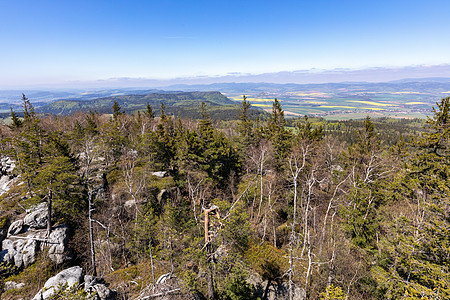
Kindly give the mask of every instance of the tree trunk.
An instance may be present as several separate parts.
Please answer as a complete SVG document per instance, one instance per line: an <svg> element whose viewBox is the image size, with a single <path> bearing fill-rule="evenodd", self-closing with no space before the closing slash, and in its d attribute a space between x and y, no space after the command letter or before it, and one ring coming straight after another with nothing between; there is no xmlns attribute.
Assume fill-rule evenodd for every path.
<svg viewBox="0 0 450 300"><path fill-rule="evenodd" d="M264 292L262 299L265 300L267 300L267 298L269 290L271 284L271 280L269 278L265 289Z"/></svg>
<svg viewBox="0 0 450 300"><path fill-rule="evenodd" d="M95 252L95 248L93 230L93 224L92 213L93 209L92 200L92 193L90 190L88 198L88 208L89 228L90 245L91 255L91 262L93 270L93 276L97 276L96 265Z"/></svg>
<svg viewBox="0 0 450 300"><path fill-rule="evenodd" d="M213 206L209 209L205 209L204 211L205 219L204 223L205 237L205 247L208 263L209 272L207 282L208 280L208 299L216 299L216 296L214 286L213 265L212 257L213 251L211 243L210 244L211 240L209 229L210 223L209 214L214 211L218 214L217 209L218 208ZM220 221L220 216L218 216L218 217Z"/></svg>
<svg viewBox="0 0 450 300"><path fill-rule="evenodd" d="M49 189L48 198L48 211L47 228L47 235L50 236L51 230L52 208L52 191L53 190ZM51 185L51 182L50 183Z"/></svg>
<svg viewBox="0 0 450 300"><path fill-rule="evenodd" d="M152 279L153 285L155 285L154 267L153 258L152 248L152 244L150 240L149 245L150 255L151 263Z"/></svg>
<svg viewBox="0 0 450 300"><path fill-rule="evenodd" d="M213 269L211 265L209 266L208 283L208 299L212 299L212 300L216 299L215 289L214 286L213 273Z"/></svg>

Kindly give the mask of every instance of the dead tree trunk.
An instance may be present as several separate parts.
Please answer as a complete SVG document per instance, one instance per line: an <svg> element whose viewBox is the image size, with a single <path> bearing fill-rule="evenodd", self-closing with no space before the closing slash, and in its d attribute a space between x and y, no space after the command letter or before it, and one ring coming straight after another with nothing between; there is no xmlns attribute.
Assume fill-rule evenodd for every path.
<svg viewBox="0 0 450 300"><path fill-rule="evenodd" d="M298 185L298 179L299 175L305 167L306 163L306 157L309 151L309 146L301 147L301 152L294 151L289 159L289 168L292 178L292 182L294 191L293 206L293 213L291 227L291 231L289 243L289 299L293 300L294 288L293 278L294 276L294 263L293 258L294 246L296 243L296 227L297 219Z"/></svg>
<svg viewBox="0 0 450 300"><path fill-rule="evenodd" d="M211 263L212 262L209 262L209 266L208 283L208 299L216 299L216 295L214 285L213 271L213 267Z"/></svg>
<svg viewBox="0 0 450 300"><path fill-rule="evenodd" d="M92 195L92 191L89 191L88 200L88 210L89 230L90 244L91 258L91 262L93 270L93 276L97 276L96 266L95 251L94 237L93 230L93 224L92 213L94 209L93 210Z"/></svg>
<svg viewBox="0 0 450 300"><path fill-rule="evenodd" d="M208 282L208 299L216 299L217 297L215 292L214 283L214 278L213 271L214 273L213 264L213 249L211 244L213 237L210 233L210 217L209 219L210 214L215 214L218 219L220 224L220 215L217 206L213 205L208 209L204 209L205 220L204 222L205 240L205 244L204 248L206 248L207 261L208 265L209 272L207 280Z"/></svg>
<svg viewBox="0 0 450 300"><path fill-rule="evenodd" d="M50 236L51 230L52 224L51 226L52 214L52 200L53 194L51 189L49 189L48 196L48 205L47 207L48 211L47 228L47 235ZM50 184L51 186L51 181Z"/></svg>
<svg viewBox="0 0 450 300"><path fill-rule="evenodd" d="M151 240L149 244L150 256L151 261L152 277L153 285L155 285L154 267L153 258L153 256L152 245Z"/></svg>

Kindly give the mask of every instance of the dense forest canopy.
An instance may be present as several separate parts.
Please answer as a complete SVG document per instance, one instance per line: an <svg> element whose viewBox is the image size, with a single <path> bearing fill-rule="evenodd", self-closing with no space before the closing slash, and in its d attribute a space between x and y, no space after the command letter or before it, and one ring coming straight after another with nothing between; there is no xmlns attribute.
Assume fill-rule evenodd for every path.
<svg viewBox="0 0 450 300"><path fill-rule="evenodd" d="M450 299L450 219L449 192L450 134L449 97L439 101L425 124L419 120L395 120L391 119L327 122L318 118L286 119L279 101L275 99L270 115L266 117L253 114L245 96L234 121L211 120L208 104L203 103L200 108L200 120L170 116L162 103L157 118L151 105L133 114L125 113L117 101L113 101L110 114L95 112L78 112L68 116L38 115L24 94L21 114L11 111L11 125L0 124L1 153L15 161L14 177L19 180L0 196L0 224L5 231L30 206L44 201L48 210L47 229L49 236L59 223L71 227L70 243L72 259L61 264L48 261L43 253L29 268L15 268L4 263L0 269L1 280L25 281L31 276L46 277L29 282L27 288L7 290L1 297L6 299L31 298L42 286L46 279L66 267L80 265L88 273L103 278L117 293L118 299L150 299L156 295L157 277L169 273L178 278L178 285L168 295L174 299L270 299Z"/></svg>

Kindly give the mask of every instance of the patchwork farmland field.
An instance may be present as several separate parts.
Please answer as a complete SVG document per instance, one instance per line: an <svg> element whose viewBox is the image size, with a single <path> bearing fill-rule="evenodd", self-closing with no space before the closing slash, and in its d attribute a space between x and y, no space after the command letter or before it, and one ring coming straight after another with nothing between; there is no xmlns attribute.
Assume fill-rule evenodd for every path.
<svg viewBox="0 0 450 300"><path fill-rule="evenodd" d="M247 100L256 108L270 112L274 98L279 100L287 117L296 117L305 115L321 117L331 120L358 119L368 116L375 117L410 118L423 118L432 113L432 108L441 98L450 96L450 78L428 78L420 80L412 81L408 80L374 83L362 82L311 84L242 83L218 83L206 85L177 85L155 89L105 89L97 90L47 91L33 90L27 91L0 91L0 113L9 118L11 108L16 111L22 111L21 96L23 92L32 100L34 106L39 110L44 110L48 105L57 106L60 100L72 100L64 103L64 112L69 113L73 110L74 103L80 103L94 110L98 110L99 106L110 107L109 103L102 101L109 97L122 97L121 105L124 110L131 111L138 110L146 101L138 104L130 100L152 94L162 95L153 104L156 111L162 101L175 114L187 115L185 110L181 113L180 107L193 111L199 108L187 99L181 98L176 102L166 100L172 95L187 92L212 92L223 100L229 105L233 103L218 93L219 92L238 104L242 101L243 94L247 96ZM212 97L211 99L204 99L211 113L220 110ZM228 118L236 117L230 109L226 108ZM231 105L236 112L239 107Z"/></svg>
<svg viewBox="0 0 450 300"><path fill-rule="evenodd" d="M382 92L342 90L334 92L323 92L311 90L303 90L290 92L250 93L245 94L252 106L261 108L267 111L271 111L271 107L275 97L279 100L287 116L297 116L302 115L319 116L328 119L357 119L369 115L373 117L416 118L425 118L437 100L449 95L439 91L425 92L403 91ZM243 94L231 93L225 93L229 98L237 102L241 102L243 98Z"/></svg>

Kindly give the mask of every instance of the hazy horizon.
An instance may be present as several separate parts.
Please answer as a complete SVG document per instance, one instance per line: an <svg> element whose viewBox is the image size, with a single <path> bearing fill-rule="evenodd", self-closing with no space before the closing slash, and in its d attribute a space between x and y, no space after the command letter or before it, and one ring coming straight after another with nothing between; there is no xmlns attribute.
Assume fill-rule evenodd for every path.
<svg viewBox="0 0 450 300"><path fill-rule="evenodd" d="M131 88L168 88L175 85L205 85L229 83L252 83L285 84L314 84L359 82L374 83L382 83L401 80L406 80L410 81L419 80L433 80L437 78L447 78L450 82L450 64L443 64L432 66L409 66L398 68L379 68L353 69L344 69L320 70L316 69L255 74L242 74L238 73L221 76L203 76L172 78L166 79L142 78L130 78L124 77L85 81L71 81L50 83L22 85L0 86L0 90L41 89L72 89Z"/></svg>

